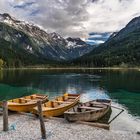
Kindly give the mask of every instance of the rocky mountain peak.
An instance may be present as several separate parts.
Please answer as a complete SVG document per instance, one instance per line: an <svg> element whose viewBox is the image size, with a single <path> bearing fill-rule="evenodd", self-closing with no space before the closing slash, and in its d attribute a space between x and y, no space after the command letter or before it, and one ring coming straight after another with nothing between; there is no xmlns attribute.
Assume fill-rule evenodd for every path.
<svg viewBox="0 0 140 140"><path fill-rule="evenodd" d="M0 14L0 16L1 16L6 19L6 18L11 19L13 18L7 13L3 13L5 14Z"/></svg>
<svg viewBox="0 0 140 140"><path fill-rule="evenodd" d="M15 23L20 23L20 21L16 20L17 19L11 16L7 13L2 13L4 14L0 14L0 20L1 22L5 22L10 24Z"/></svg>
<svg viewBox="0 0 140 140"><path fill-rule="evenodd" d="M56 40L56 39L60 39L58 40L63 39L61 40L65 39L59 34L55 32L53 32L49 34L50 36L51 37Z"/></svg>
<svg viewBox="0 0 140 140"><path fill-rule="evenodd" d="M0 35L0 39L3 39L11 43L15 44L15 46L18 46L25 51L28 51L26 52L30 53L36 57L40 57L44 59L57 60L61 61L62 60L70 60L76 58L85 54L86 53L87 53L93 49L92 46L91 46L87 44L79 38L70 38L66 39L64 38L59 34L54 32L52 33L48 33L44 30L40 28L40 27L33 24L28 23L28 22L16 20L16 19L5 13L6 14L0 14L0 28L1 30ZM17 47L13 48L16 49L16 48Z"/></svg>
<svg viewBox="0 0 140 140"><path fill-rule="evenodd" d="M135 26L136 27L140 27L140 16L138 17L136 17L129 22L126 27L130 27Z"/></svg>
<svg viewBox="0 0 140 140"><path fill-rule="evenodd" d="M86 43L79 38L75 38L69 37L68 36L67 41L74 42L78 45L85 45Z"/></svg>

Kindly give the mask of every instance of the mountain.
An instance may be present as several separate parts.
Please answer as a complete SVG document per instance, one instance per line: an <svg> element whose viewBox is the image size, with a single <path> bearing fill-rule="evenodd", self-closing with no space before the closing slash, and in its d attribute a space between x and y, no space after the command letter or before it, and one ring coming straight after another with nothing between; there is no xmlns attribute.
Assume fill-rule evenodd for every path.
<svg viewBox="0 0 140 140"><path fill-rule="evenodd" d="M118 32L113 33L106 42L102 44L98 47L94 48L90 53L85 55L78 59L73 62L76 66L78 64L83 66L97 66L101 67L116 66L125 66L123 67L132 66L140 66L140 17L135 17L137 18L132 19L123 29Z"/></svg>
<svg viewBox="0 0 140 140"><path fill-rule="evenodd" d="M80 57L81 56L91 51L94 48L90 45L87 45L86 43L79 39L73 39L69 40L62 37L58 34L54 32L55 33L48 33L39 27L29 23L22 21L17 20L9 15L10 14L4 13L6 14L0 14L0 58L1 58L5 61L6 61L7 66L29 65L32 64L44 64L55 61L65 61Z"/></svg>

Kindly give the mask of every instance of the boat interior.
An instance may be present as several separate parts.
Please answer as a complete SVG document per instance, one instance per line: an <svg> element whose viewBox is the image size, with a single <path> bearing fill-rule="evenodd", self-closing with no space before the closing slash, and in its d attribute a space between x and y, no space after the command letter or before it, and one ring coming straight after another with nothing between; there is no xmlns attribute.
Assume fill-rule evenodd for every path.
<svg viewBox="0 0 140 140"><path fill-rule="evenodd" d="M74 102L79 96L80 95L75 95L71 94L67 95L69 94L65 94L65 95L58 97L53 100L47 102L43 104L43 107L48 108L58 108L59 107L68 105Z"/></svg>
<svg viewBox="0 0 140 140"><path fill-rule="evenodd" d="M70 111L75 112L79 112L92 111L90 110L96 111L106 108L107 108L110 102L110 100L97 100L99 99L88 102L84 103L80 103L76 106L69 110L67 111L72 112Z"/></svg>
<svg viewBox="0 0 140 140"><path fill-rule="evenodd" d="M47 98L45 97L47 96L43 96L38 94L34 94L34 95L27 96L20 98L10 100L9 102L18 103L23 104L31 102L36 102L38 100Z"/></svg>

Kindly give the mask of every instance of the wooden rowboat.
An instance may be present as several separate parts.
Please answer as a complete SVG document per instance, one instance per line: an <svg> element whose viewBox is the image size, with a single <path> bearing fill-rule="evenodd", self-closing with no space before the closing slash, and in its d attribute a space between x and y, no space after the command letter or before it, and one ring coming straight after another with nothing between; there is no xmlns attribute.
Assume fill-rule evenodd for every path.
<svg viewBox="0 0 140 140"><path fill-rule="evenodd" d="M23 96L25 97L13 99L8 101L8 109L12 111L23 112L27 112L31 111L31 109L37 105L37 101L41 100L42 102L43 103L47 101L48 101L48 95L39 94L35 94L28 96Z"/></svg>
<svg viewBox="0 0 140 140"><path fill-rule="evenodd" d="M109 111L111 107L110 108L111 104L111 100L102 99L99 99L91 101L84 103L80 103L76 106L70 109L65 112L64 111L64 116L67 120L71 122L76 121L96 121L100 119Z"/></svg>
<svg viewBox="0 0 140 140"><path fill-rule="evenodd" d="M63 115L64 112L77 104L79 100L80 96L79 94L67 94L67 93L62 96L55 98L57 99L51 100L43 104L42 105L42 112L43 116L47 117L58 116ZM38 110L37 107L35 107L32 112L32 113L37 114L38 114Z"/></svg>

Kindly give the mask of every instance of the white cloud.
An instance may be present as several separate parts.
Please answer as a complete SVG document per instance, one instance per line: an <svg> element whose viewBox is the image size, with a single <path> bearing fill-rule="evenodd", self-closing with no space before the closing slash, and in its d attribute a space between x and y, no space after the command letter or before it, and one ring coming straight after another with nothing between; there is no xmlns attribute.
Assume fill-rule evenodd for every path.
<svg viewBox="0 0 140 140"><path fill-rule="evenodd" d="M86 39L88 40L84 40L88 43L89 41L89 43L100 44L105 42L101 40L92 40Z"/></svg>
<svg viewBox="0 0 140 140"><path fill-rule="evenodd" d="M89 20L86 25L88 32L92 31L97 32L112 32L120 30L123 27L133 18L140 15L140 7L139 9L140 1L138 0L98 0L97 2L90 4L90 5L87 9L87 10L89 14Z"/></svg>
<svg viewBox="0 0 140 140"><path fill-rule="evenodd" d="M9 13L16 17L17 18L31 22L32 22L41 26L46 30L49 32L57 32L63 35L64 36L71 36L84 38L86 36L91 32L113 32L119 30L123 27L133 18L137 16L140 16L140 10L139 6L140 4L140 0L29 0L0 0L0 13L5 13L3 12ZM34 2L33 4L29 4L30 2ZM19 6L20 7L15 7L15 6Z"/></svg>
<svg viewBox="0 0 140 140"><path fill-rule="evenodd" d="M96 35L91 35L88 37L93 38L101 38L103 36L100 34L94 34Z"/></svg>

